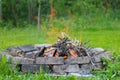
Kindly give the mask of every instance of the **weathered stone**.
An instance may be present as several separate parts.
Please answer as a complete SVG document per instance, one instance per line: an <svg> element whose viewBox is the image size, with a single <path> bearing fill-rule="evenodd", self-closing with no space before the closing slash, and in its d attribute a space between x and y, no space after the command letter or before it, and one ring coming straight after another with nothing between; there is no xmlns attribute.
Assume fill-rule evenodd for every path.
<svg viewBox="0 0 120 80"><path fill-rule="evenodd" d="M68 72L74 72L72 73L76 72L75 73L80 71L79 66L78 64L73 64L75 65L68 65L68 67L63 71Z"/></svg>
<svg viewBox="0 0 120 80"><path fill-rule="evenodd" d="M63 74L67 72L67 73L72 72L79 72L79 65L76 64L72 65L66 64L64 65L54 65L53 68L53 72L59 74Z"/></svg>
<svg viewBox="0 0 120 80"><path fill-rule="evenodd" d="M82 64L81 66L80 64L80 69L79 74L84 75L90 74L90 72L92 69L91 68L91 64Z"/></svg>
<svg viewBox="0 0 120 80"><path fill-rule="evenodd" d="M31 50L36 50L36 47L35 49L33 45L24 45L22 46L16 47L19 49L23 51L24 52L33 51Z"/></svg>
<svg viewBox="0 0 120 80"><path fill-rule="evenodd" d="M21 65L21 71L24 72L30 72L34 73L42 71L41 73L44 72L49 72L49 67L46 65L42 65L30 64L25 64ZM41 67L42 70L40 70Z"/></svg>
<svg viewBox="0 0 120 80"><path fill-rule="evenodd" d="M64 74L65 72L63 68L65 65L53 65L53 72L59 74Z"/></svg>
<svg viewBox="0 0 120 80"><path fill-rule="evenodd" d="M84 64L80 65L80 69L79 73L82 74L90 74L91 70L94 69L102 69L102 63L100 62L98 63L93 63L96 65L89 64L91 63L87 64Z"/></svg>
<svg viewBox="0 0 120 80"><path fill-rule="evenodd" d="M9 54L13 56L17 56L21 57L25 54L22 53L22 50L16 47L11 47L7 49L8 53Z"/></svg>
<svg viewBox="0 0 120 80"><path fill-rule="evenodd" d="M22 66L21 64L21 71L24 72L30 72L34 73L39 71L40 67L40 65L36 65L32 64L32 65L27 64L23 64Z"/></svg>
<svg viewBox="0 0 120 80"><path fill-rule="evenodd" d="M74 57L66 59L65 62L67 64L83 64L91 62L90 61L89 57L87 56L85 57Z"/></svg>
<svg viewBox="0 0 120 80"><path fill-rule="evenodd" d="M11 60L12 63L15 64L33 64L34 60L34 59L25 58L21 57L13 57Z"/></svg>
<svg viewBox="0 0 120 80"><path fill-rule="evenodd" d="M37 54L41 51L34 51L32 52L28 52L24 54L24 57L29 58L33 58L31 59L35 58L36 54Z"/></svg>
<svg viewBox="0 0 120 80"><path fill-rule="evenodd" d="M95 63L95 67L92 69L102 69L103 67L102 62L98 62L100 63Z"/></svg>
<svg viewBox="0 0 120 80"><path fill-rule="evenodd" d="M64 64L64 59L61 57L40 57L36 58L36 64Z"/></svg>
<svg viewBox="0 0 120 80"><path fill-rule="evenodd" d="M94 60L95 58L95 62L100 62L102 58L105 58L111 60L111 56L109 52L104 52L102 53L101 53L97 55L95 55Z"/></svg>
<svg viewBox="0 0 120 80"><path fill-rule="evenodd" d="M84 64L80 65L80 69L79 74L84 75L92 74L91 73L92 69L102 69L102 63L100 61L99 63L95 63L94 62L95 66L89 63L90 64Z"/></svg>

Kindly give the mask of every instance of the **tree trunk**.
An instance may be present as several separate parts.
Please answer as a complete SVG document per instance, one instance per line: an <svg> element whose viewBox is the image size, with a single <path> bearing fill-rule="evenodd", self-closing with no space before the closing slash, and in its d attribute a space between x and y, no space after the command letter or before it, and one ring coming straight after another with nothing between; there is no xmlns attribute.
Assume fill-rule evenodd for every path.
<svg viewBox="0 0 120 80"><path fill-rule="evenodd" d="M46 11L46 15L50 14L49 13L49 9L47 7ZM50 1L46 0L46 6L49 7L49 2Z"/></svg>
<svg viewBox="0 0 120 80"><path fill-rule="evenodd" d="M33 21L35 14L35 9L36 11L35 6L35 1L33 0L28 0L28 20L29 24L32 24L34 20Z"/></svg>
<svg viewBox="0 0 120 80"><path fill-rule="evenodd" d="M28 0L28 18L29 24L32 24L32 13L31 4L31 0Z"/></svg>
<svg viewBox="0 0 120 80"><path fill-rule="evenodd" d="M108 13L108 0L106 0L106 17Z"/></svg>
<svg viewBox="0 0 120 80"><path fill-rule="evenodd" d="M16 10L16 6L15 2L16 4L15 0L14 0L12 1L11 2L11 7L12 15L14 15L13 18L13 20L14 18L13 23L16 27L18 23L18 16Z"/></svg>
<svg viewBox="0 0 120 80"><path fill-rule="evenodd" d="M41 8L41 3L39 3L38 10L38 33L40 33L40 14L41 16L40 12Z"/></svg>
<svg viewBox="0 0 120 80"><path fill-rule="evenodd" d="M0 0L0 20L2 20L2 0Z"/></svg>

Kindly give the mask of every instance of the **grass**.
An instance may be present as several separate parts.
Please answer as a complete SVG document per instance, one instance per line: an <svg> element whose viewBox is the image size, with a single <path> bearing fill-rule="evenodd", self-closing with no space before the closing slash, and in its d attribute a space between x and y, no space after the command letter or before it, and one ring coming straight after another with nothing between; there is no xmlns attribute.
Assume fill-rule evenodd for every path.
<svg viewBox="0 0 120 80"><path fill-rule="evenodd" d="M114 20L107 18L102 17L95 18L87 17L75 18L77 17L68 20L63 18L57 19L55 19L51 25L48 25L47 21L43 22L42 26L41 27L41 31L38 35L37 26L31 26L23 28L14 28L4 27L0 28L0 50L3 50L11 46L17 46L29 44L37 44L48 43L52 44L56 42L57 39L56 36L61 36L61 32L64 32L68 34L72 39L76 39L80 40L80 36L82 36L82 40L83 42L89 40L90 40L90 43L87 44L87 46L97 47L101 47L111 52L111 53L116 60L116 62L112 63L109 64L108 69L108 74L101 73L99 72L101 75L100 77L99 73L96 77L84 78L78 78L74 76L64 77L63 76L59 77L51 77L46 74L33 74L27 73L29 74L23 74L16 71L16 72L8 74L9 73L2 75L2 71L0 74L0 80L39 80L43 79L44 80L80 80L78 79L84 80L88 79L89 80L103 80L110 79L113 75L114 73L119 74L120 74L120 68L114 66L120 66L119 59L120 59L119 54L120 56L120 36L120 31L119 20ZM8 66L7 67L3 66L0 66L0 69L5 68L9 72ZM114 79L119 80L119 77L115 75ZM112 71L114 70L115 72ZM1 64L3 64L2 62Z"/></svg>
<svg viewBox="0 0 120 80"><path fill-rule="evenodd" d="M25 28L23 29L19 28L15 28L15 29L8 30L4 30L0 29L1 30L0 33L1 31L0 37L0 41L1 47L0 45L0 50L5 49L11 46L16 46L28 44L37 44L46 43L50 43L52 44L56 42L57 38L55 37L60 36L61 36L61 34L62 30L59 30L59 28L41 29L42 32L38 36L37 29L33 28ZM120 46L119 48L120 44L119 42L120 40L120 32L115 30L111 31L112 30L107 30L91 31L83 31L75 32L77 31L72 31L68 30L70 31L66 32L71 38L80 40L80 35L82 35L82 40L83 42L89 40L91 41L86 45L96 47L101 47L110 51L113 53L115 52L118 53L120 52ZM68 28L64 28L63 30L67 29Z"/></svg>

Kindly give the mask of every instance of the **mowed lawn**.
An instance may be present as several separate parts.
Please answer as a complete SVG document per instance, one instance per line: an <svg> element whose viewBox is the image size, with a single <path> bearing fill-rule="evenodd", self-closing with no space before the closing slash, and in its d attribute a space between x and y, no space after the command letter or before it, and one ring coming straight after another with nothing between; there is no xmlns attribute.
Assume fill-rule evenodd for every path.
<svg viewBox="0 0 120 80"><path fill-rule="evenodd" d="M9 30L7 29L2 29L1 27L0 32L0 50L6 49L7 48L11 46L17 46L29 44L45 44L49 43L52 44L56 42L57 40L56 36L61 36L62 29L59 30L59 27L58 29L56 28L51 30L51 29L42 28L40 34L38 34L38 32L36 28L31 28L31 27L29 28L14 28ZM85 30L80 31L66 30L66 28L63 28L63 31L67 33L72 39L76 39L80 40L80 36L82 36L82 42L84 42L90 40L90 42L85 46L97 47L101 47L109 51L114 55L116 55L120 54L120 30L100 30L94 31L96 30L92 31L87 30L83 31Z"/></svg>

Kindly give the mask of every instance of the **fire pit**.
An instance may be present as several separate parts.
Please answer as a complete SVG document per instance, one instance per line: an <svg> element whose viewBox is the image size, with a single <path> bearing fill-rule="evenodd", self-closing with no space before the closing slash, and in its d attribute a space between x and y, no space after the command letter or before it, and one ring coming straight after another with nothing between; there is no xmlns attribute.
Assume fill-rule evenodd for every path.
<svg viewBox="0 0 120 80"><path fill-rule="evenodd" d="M66 75L70 74L77 75L91 75L91 70L94 69L102 69L103 67L101 58L102 60L103 56L104 58L111 59L110 53L101 48L98 48L86 47L85 44L80 44L79 45L78 40L71 40L67 37L63 37L63 38L58 37L58 41L54 44L53 45L49 44L42 44L28 45L15 47L11 47L1 52L2 55L5 54L7 55L7 60L11 62L13 68L14 70L14 65L19 64L20 71L25 72L30 72L35 73L39 71L40 67L44 70L43 71L51 74L62 75Z"/></svg>

